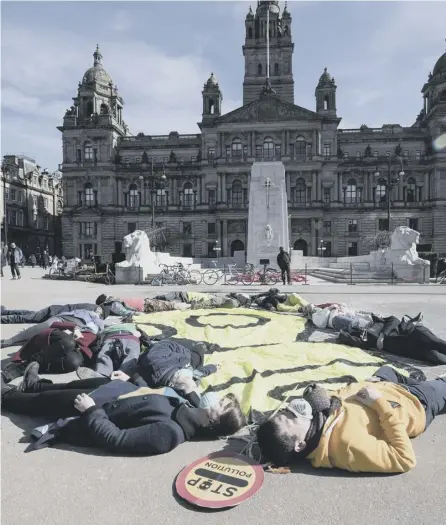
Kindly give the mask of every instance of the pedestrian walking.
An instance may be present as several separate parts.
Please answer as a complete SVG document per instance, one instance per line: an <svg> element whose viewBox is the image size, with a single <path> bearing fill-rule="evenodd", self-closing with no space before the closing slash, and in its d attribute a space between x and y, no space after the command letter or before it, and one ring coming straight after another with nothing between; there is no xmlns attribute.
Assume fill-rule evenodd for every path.
<svg viewBox="0 0 446 525"><path fill-rule="evenodd" d="M15 243L11 243L7 258L8 258L11 269L12 278L13 280L22 278L19 270L19 266L23 257L22 249L18 248Z"/></svg>
<svg viewBox="0 0 446 525"><path fill-rule="evenodd" d="M33 269L36 265L36 261L37 263L36 257L34 253L32 253L29 259L29 261Z"/></svg>
<svg viewBox="0 0 446 525"><path fill-rule="evenodd" d="M285 252L283 247L279 247L279 253L277 257L277 263L281 271L281 276L284 286L286 283L286 279L289 285L291 281L290 268L290 261L291 263L290 255L286 252Z"/></svg>
<svg viewBox="0 0 446 525"><path fill-rule="evenodd" d="M43 268L45 271L48 267L50 262L49 257L49 255L47 251L45 250L43 254Z"/></svg>

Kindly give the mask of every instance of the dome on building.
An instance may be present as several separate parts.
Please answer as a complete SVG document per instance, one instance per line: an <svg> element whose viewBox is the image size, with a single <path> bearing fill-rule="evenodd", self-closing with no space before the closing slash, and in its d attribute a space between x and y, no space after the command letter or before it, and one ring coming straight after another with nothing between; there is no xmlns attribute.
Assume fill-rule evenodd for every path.
<svg viewBox="0 0 446 525"><path fill-rule="evenodd" d="M98 45L93 55L94 59L94 65L86 71L83 77L82 84L98 83L107 85L113 82L111 78L107 72L106 72L101 63L102 57Z"/></svg>
<svg viewBox="0 0 446 525"><path fill-rule="evenodd" d="M206 86L210 87L214 86L218 86L218 83L213 73L211 73L211 75L207 81L206 84Z"/></svg>
<svg viewBox="0 0 446 525"><path fill-rule="evenodd" d="M263 1L263 0L258 2L257 11L256 9L256 14L259 15L267 12L268 8L270 12L271 13L278 14L280 13L280 9L277 0L269 0Z"/></svg>
<svg viewBox="0 0 446 525"><path fill-rule="evenodd" d="M319 83L322 83L331 82L332 78L330 74L328 72L326 67L324 68L324 72L321 76L319 80Z"/></svg>
<svg viewBox="0 0 446 525"><path fill-rule="evenodd" d="M438 60L435 65L433 71L433 75L441 74L442 73L446 73L446 51Z"/></svg>
<svg viewBox="0 0 446 525"><path fill-rule="evenodd" d="M251 7L250 5L249 10L246 16L247 19L254 19L254 15Z"/></svg>

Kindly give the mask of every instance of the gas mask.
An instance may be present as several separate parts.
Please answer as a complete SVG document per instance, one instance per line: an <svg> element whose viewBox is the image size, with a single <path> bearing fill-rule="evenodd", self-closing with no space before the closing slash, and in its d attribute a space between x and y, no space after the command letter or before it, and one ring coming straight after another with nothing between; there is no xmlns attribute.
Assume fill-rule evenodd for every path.
<svg viewBox="0 0 446 525"><path fill-rule="evenodd" d="M292 413L297 417L306 418L304 419L312 420L313 418L311 405L304 398L298 398L291 401L284 409Z"/></svg>

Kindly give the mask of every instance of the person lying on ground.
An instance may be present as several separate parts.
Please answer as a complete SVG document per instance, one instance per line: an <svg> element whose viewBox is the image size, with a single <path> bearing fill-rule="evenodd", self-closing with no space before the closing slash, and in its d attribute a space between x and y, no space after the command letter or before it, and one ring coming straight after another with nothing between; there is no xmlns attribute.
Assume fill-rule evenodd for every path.
<svg viewBox="0 0 446 525"><path fill-rule="evenodd" d="M90 364L94 354L90 348L96 340L96 335L88 330L81 331L74 323L54 323L52 327L44 329L39 333L33 336L14 356L10 362L2 370L1 375L7 383L18 377L22 376L28 364L32 362L38 362L42 372L52 374L61 374L75 371L80 365Z"/></svg>
<svg viewBox="0 0 446 525"><path fill-rule="evenodd" d="M102 316L102 312L97 305L89 303L82 303L78 304L52 305L36 311L26 310L10 310L1 305L1 324L24 324L31 323L31 324L44 322L53 317L60 315L60 314L77 310L83 310L95 312Z"/></svg>
<svg viewBox="0 0 446 525"><path fill-rule="evenodd" d="M278 305L279 304L284 303L287 299L287 294L280 293L277 288L271 288L266 292L259 294L251 296L253 303L259 306L264 309L269 310L276 310Z"/></svg>
<svg viewBox="0 0 446 525"><path fill-rule="evenodd" d="M307 387L302 399L293 400L275 416L260 425L257 432L258 444L264 456L278 466L289 465L307 458L315 468L336 468L357 472L398 473L406 472L415 467L416 459L410 438L416 437L423 433L437 415L446 411L446 377L424 382L403 376L389 366L384 366L374 374L373 383L367 382L352 384L332 394L315 385Z"/></svg>
<svg viewBox="0 0 446 525"><path fill-rule="evenodd" d="M193 439L203 439L233 434L247 424L238 401L233 395L224 396L218 405L211 408L197 408L176 396L161 395L150 389L139 387L121 379L115 374L116 379L111 381L105 378L91 379L63 384L43 383L38 376L38 363L32 363L24 377L24 385L21 389L2 383L1 396L3 409L15 413L47 417L53 419L74 417L46 427L47 432L40 428L41 437L37 443L37 449L45 442L49 444L60 441L74 445L98 447L111 452L124 454L151 455L167 453L183 442Z"/></svg>
<svg viewBox="0 0 446 525"><path fill-rule="evenodd" d="M251 299L247 294L235 293L226 294L220 293L212 294L214 293L188 292L168 292L168 293L156 296L155 299L158 300L167 301L175 304L182 303L190 305L192 309L219 308L228 308L249 307L251 303Z"/></svg>
<svg viewBox="0 0 446 525"><path fill-rule="evenodd" d="M35 335L48 328L61 328L57 323L70 323L78 327L83 331L89 331L96 334L104 329L104 322L98 314L92 311L86 310L72 310L74 311L64 312L28 328L9 338L1 340L1 348L4 348L25 343Z"/></svg>
<svg viewBox="0 0 446 525"><path fill-rule="evenodd" d="M122 313L116 314L127 318L128 319L132 317L132 315L139 313L150 313L164 311L183 310L188 309L188 306L179 302L172 302L160 300L152 298L132 297L134 298L118 298L101 294L96 300L96 304L101 305L112 305L112 307L115 312L119 311ZM126 309L128 313L123 313Z"/></svg>
<svg viewBox="0 0 446 525"><path fill-rule="evenodd" d="M373 315L373 323L363 330L351 326L346 330L341 330L337 341L341 344L358 347L367 350L376 349L417 360L432 363L437 365L446 364L446 341L438 337L428 328L422 324L422 313L413 318L406 316L401 320L393 316L382 318Z"/></svg>
<svg viewBox="0 0 446 525"><path fill-rule="evenodd" d="M372 314L357 312L344 304L335 304L318 306L311 304L307 304L302 307L302 313L317 327L321 329L331 329L338 331L352 327L356 329L363 329L372 324Z"/></svg>

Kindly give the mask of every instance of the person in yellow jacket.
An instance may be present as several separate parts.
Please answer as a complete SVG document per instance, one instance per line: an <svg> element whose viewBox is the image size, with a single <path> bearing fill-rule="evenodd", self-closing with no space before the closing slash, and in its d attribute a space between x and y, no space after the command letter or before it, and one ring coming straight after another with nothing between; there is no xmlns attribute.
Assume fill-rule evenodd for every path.
<svg viewBox="0 0 446 525"><path fill-rule="evenodd" d="M402 375L389 366L383 366L369 381L352 384L330 395L325 389L312 384L306 389L302 398L293 400L273 417L259 426L257 433L257 440L263 456L277 466L289 465L306 457L315 468L338 468L355 472L394 473L406 472L415 467L416 461L411 439L423 433L437 415L446 411L446 376L423 382Z"/></svg>

